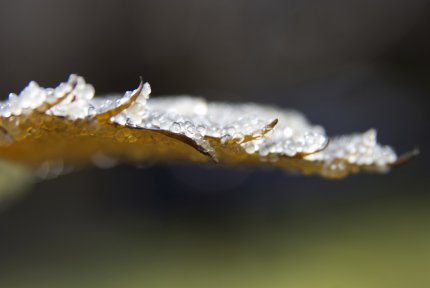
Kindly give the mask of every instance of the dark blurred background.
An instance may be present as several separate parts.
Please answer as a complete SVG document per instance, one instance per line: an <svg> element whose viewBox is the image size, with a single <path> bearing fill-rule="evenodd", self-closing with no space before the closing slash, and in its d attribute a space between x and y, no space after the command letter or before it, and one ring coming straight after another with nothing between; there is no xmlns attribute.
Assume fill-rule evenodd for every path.
<svg viewBox="0 0 430 288"><path fill-rule="evenodd" d="M220 1L211 0L151 1L18 0L0 2L0 93L4 100L9 92L19 92L31 79L43 86L52 86L66 79L70 73L79 73L96 87L98 94L121 92L136 86L140 74L151 83L154 97L165 94L192 94L214 100L270 103L303 111L312 122L323 125L330 136L377 128L380 142L392 145L400 153L419 146L422 153L418 158L386 175L357 175L341 181L329 181L315 177L294 176L270 169L251 170L177 164L171 165L152 164L139 168L124 165L108 170L86 169L32 185L24 195L0 211L0 287L243 287L430 287L430 187L427 149L429 144L430 48L430 0L338 0L318 1L314 0Z"/></svg>

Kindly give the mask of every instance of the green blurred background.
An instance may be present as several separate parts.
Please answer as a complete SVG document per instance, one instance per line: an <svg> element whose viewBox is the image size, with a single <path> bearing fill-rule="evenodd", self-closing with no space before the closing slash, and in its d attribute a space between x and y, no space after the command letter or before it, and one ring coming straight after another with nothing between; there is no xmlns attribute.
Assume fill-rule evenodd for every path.
<svg viewBox="0 0 430 288"><path fill-rule="evenodd" d="M19 0L0 2L0 95L20 91L30 79L44 86L56 85L71 73L81 73L101 94L134 88L140 74L151 83L154 95L187 93L215 100L270 103L303 111L312 122L323 125L331 136L377 127L381 143L393 145L399 153L419 146L422 152L418 159L385 175L358 175L339 181L291 175L272 169L239 169L183 164L162 165L152 163L140 168L123 165L107 170L87 168L46 181L32 183L32 176L25 168L2 162L0 169L0 241L0 287L361 287L430 287L430 187L427 149L429 142L430 46L430 1L311 0L223 1L208 0L150 1Z"/></svg>

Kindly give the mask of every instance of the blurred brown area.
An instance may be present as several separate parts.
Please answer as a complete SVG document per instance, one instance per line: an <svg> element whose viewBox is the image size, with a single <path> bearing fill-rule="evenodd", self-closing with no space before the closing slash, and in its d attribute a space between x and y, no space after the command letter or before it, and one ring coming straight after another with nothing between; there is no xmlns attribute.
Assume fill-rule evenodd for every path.
<svg viewBox="0 0 430 288"><path fill-rule="evenodd" d="M154 95L177 94L199 95L212 100L262 102L301 110L315 123L322 124L331 135L376 128L382 143L393 145L399 153L418 146L422 152L418 159L385 175L356 175L340 182L290 175L274 170L254 170L186 165L150 165L144 168L121 166L109 170L87 169L35 184L26 195L0 212L0 287L242 287L428 287L430 283L427 271L430 266L430 190L427 148L429 143L430 45L430 1L426 0L268 1L216 1L212 0L150 1L17 0L0 2L0 96L20 91L30 79L44 86L56 85L71 73L79 73L97 88L98 93L120 92L136 86L140 74L151 83Z"/></svg>

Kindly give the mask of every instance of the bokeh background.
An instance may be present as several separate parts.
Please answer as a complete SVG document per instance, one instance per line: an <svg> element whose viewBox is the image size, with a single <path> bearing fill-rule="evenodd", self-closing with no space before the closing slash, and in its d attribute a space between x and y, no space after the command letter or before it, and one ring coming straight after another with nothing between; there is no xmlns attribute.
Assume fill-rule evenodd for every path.
<svg viewBox="0 0 430 288"><path fill-rule="evenodd" d="M0 205L0 287L391 287L430 287L430 189L429 174L430 42L430 1L426 0L312 0L224 1L220 0L145 1L18 0L0 2L0 94L4 100L9 92L19 92L31 79L44 86L55 85L73 73L79 73L95 86L99 94L129 89L136 86L140 74L151 83L154 95L173 94L200 95L210 100L262 102L301 110L315 123L323 125L331 136L376 127L381 143L393 145L399 153L419 146L422 152L418 159L385 175L357 175L341 181L329 181L314 177L295 176L269 169L250 170L180 164L164 165L151 163L139 168L123 165L107 170L89 168L28 186L15 201ZM1 177L7 180L16 175L10 170Z"/></svg>

